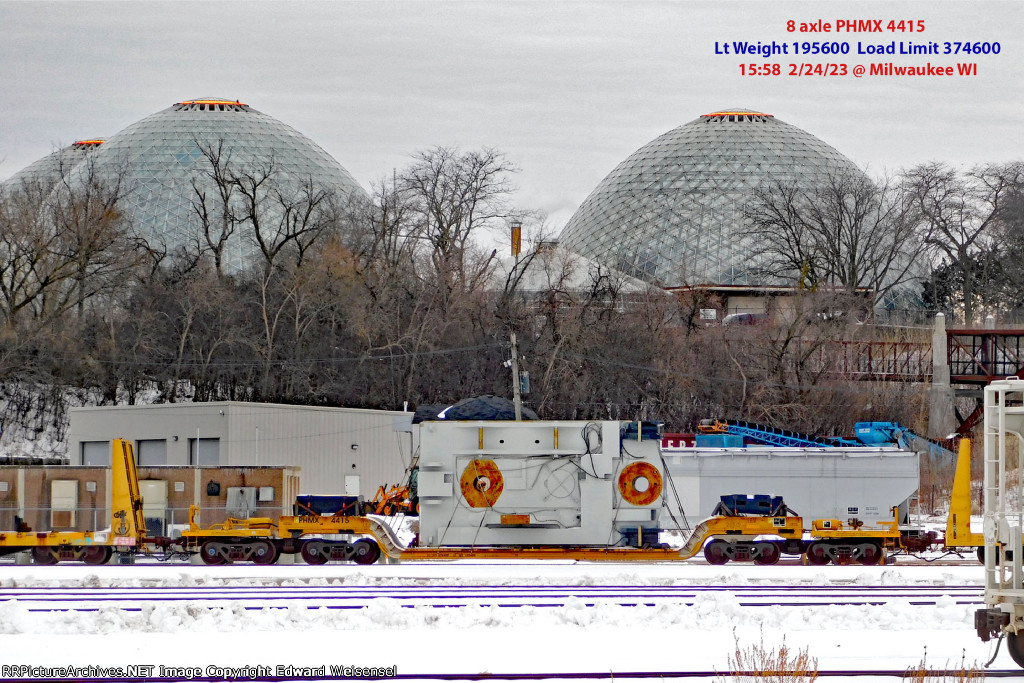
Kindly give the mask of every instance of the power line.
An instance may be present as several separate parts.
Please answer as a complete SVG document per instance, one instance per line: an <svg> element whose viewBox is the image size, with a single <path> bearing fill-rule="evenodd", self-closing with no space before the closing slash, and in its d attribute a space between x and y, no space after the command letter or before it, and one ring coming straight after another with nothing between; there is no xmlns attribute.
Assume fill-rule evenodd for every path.
<svg viewBox="0 0 1024 683"><path fill-rule="evenodd" d="M294 366L346 364L373 361L385 361L428 356L448 355L495 348L503 348L503 344L493 343L481 345L396 353L366 355L338 358L318 358L300 359L213 361L184 360L170 357L151 360L128 359L116 360L60 356L48 356L32 355L33 360L62 364L76 362L82 362L110 366L123 366L140 368L151 367L212 368L263 368L268 366L285 367Z"/></svg>

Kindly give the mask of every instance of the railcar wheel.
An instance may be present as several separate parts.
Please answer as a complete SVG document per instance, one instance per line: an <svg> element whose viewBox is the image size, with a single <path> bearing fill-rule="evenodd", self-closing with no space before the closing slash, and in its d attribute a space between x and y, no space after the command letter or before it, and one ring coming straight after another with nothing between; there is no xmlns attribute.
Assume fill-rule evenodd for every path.
<svg viewBox="0 0 1024 683"><path fill-rule="evenodd" d="M220 554L220 544L214 541L205 541L200 548L200 554L202 559L205 564L214 566L226 564L227 560Z"/></svg>
<svg viewBox="0 0 1024 683"><path fill-rule="evenodd" d="M376 542L364 538L354 542L352 546L354 562L361 565L371 565L379 559L381 552L379 547Z"/></svg>
<svg viewBox="0 0 1024 683"><path fill-rule="evenodd" d="M258 565L270 565L277 561L279 556L278 549L275 544L269 541L257 541L252 544L252 549L251 560Z"/></svg>
<svg viewBox="0 0 1024 683"><path fill-rule="evenodd" d="M827 552L827 546L820 542L812 542L808 547L805 554L806 560L808 564L818 566L824 565L828 563L829 559Z"/></svg>
<svg viewBox="0 0 1024 683"><path fill-rule="evenodd" d="M306 563L310 565L323 565L328 561L327 557L318 552L319 543L307 542L302 545L300 552L301 556Z"/></svg>
<svg viewBox="0 0 1024 683"><path fill-rule="evenodd" d="M781 556L781 552L778 546L774 543L759 543L755 545L761 550L759 555L753 560L755 564L762 565L773 565L777 563Z"/></svg>
<svg viewBox="0 0 1024 683"><path fill-rule="evenodd" d="M724 551L727 545L726 541L714 540L707 544L704 548L704 555L707 562L713 565L723 565L727 563L729 559Z"/></svg>
<svg viewBox="0 0 1024 683"><path fill-rule="evenodd" d="M84 551L82 559L85 564L92 565L100 565L105 564L111 559L113 552L112 548L108 546L90 546Z"/></svg>
<svg viewBox="0 0 1024 683"><path fill-rule="evenodd" d="M1024 632L1019 632L1015 634L1011 633L1006 633L1006 638L1007 648L1011 657L1018 666L1024 667Z"/></svg>
<svg viewBox="0 0 1024 683"><path fill-rule="evenodd" d="M38 565L56 565L59 560L58 558L49 547L37 547L32 549L31 554L34 563Z"/></svg>
<svg viewBox="0 0 1024 683"><path fill-rule="evenodd" d="M858 562L863 565L875 565L879 563L882 557L883 553L882 549L876 544L871 543L861 546L862 551L862 555L858 558Z"/></svg>
<svg viewBox="0 0 1024 683"><path fill-rule="evenodd" d="M978 560L981 564L985 564L985 545L977 546L976 553ZM997 545L996 552L996 563L1000 562L1000 551ZM1012 560L1012 551L1008 551L1004 554L1007 560Z"/></svg>

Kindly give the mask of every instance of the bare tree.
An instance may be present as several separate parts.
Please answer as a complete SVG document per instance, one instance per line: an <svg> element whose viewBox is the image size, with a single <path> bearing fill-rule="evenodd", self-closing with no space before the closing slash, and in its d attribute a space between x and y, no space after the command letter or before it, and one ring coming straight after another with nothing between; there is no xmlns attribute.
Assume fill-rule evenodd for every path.
<svg viewBox="0 0 1024 683"><path fill-rule="evenodd" d="M311 247L337 227L341 200L334 189L320 185L310 177L294 180L288 179L277 169L274 159L262 164L249 166L232 174L231 181L237 192L238 198L236 220L244 224L248 234L264 258L264 271L271 271L281 255L287 253L296 265L300 265L305 254Z"/></svg>
<svg viewBox="0 0 1024 683"><path fill-rule="evenodd" d="M463 153L451 148L437 147L415 154L413 165L399 175L398 187L410 209L412 235L427 245L433 266L445 291L449 295L458 289L472 289L481 282L493 256L479 260L471 258L470 245L478 233L491 228L504 227L506 218L511 214L508 198L512 190L507 176L517 170L500 152L489 148Z"/></svg>
<svg viewBox="0 0 1024 683"><path fill-rule="evenodd" d="M192 180L193 195L192 202L193 211L199 222L201 232L197 244L197 253L209 252L213 256L216 272L223 276L225 252L228 241L235 233L239 223L232 206L237 187L223 139L209 144L194 140L207 164Z"/></svg>
<svg viewBox="0 0 1024 683"><path fill-rule="evenodd" d="M495 150L463 153L448 148L434 148L416 154L411 166L379 182L360 227L344 235L366 295L352 311L352 325L364 353L387 357L388 394L395 402L427 393L443 394L445 385L468 381L464 371L473 367L471 362L444 376L432 355L440 348L481 345L481 336L490 335L486 346L496 348L490 324L487 287L497 251L478 247L477 238L487 231L506 226L505 218L510 215L508 175L515 169Z"/></svg>
<svg viewBox="0 0 1024 683"><path fill-rule="evenodd" d="M25 311L36 321L52 321L73 308L81 318L88 299L124 288L134 268L144 261L147 246L134 235L119 206L130 189L125 182L126 168L100 169L88 157L72 169L61 165L56 183L30 180L4 187L0 196L0 303L6 323L12 326Z"/></svg>
<svg viewBox="0 0 1024 683"><path fill-rule="evenodd" d="M1006 317L1011 315L1019 321L1024 313L1024 186L1015 183L1009 194L1003 202L992 247L982 254L978 268L986 279L986 288L991 294L985 302L986 306Z"/></svg>
<svg viewBox="0 0 1024 683"><path fill-rule="evenodd" d="M350 223L350 229L344 236L344 242L357 259L360 269L388 272L413 265L415 241L412 237L411 214L413 209L410 197L397 189L397 174L390 181L383 179L374 184L372 197L369 202L350 205L355 214Z"/></svg>
<svg viewBox="0 0 1024 683"><path fill-rule="evenodd" d="M195 241L197 253L211 253L217 273L224 274L229 244L243 238L253 245L263 257L263 271L270 271L284 254L299 264L309 249L338 227L347 200L333 188L322 185L310 177L295 177L280 166L273 156L264 161L235 160L223 139L207 143L195 140L204 162L192 179L192 209L201 230Z"/></svg>
<svg viewBox="0 0 1024 683"><path fill-rule="evenodd" d="M49 209L57 240L58 255L71 265L75 307L80 317L84 313L86 299L123 288L132 271L144 261L148 244L138 237L119 206L135 188L129 181L128 165L124 162L110 163L100 170L93 157L89 156L70 170L61 169L60 181L53 194Z"/></svg>
<svg viewBox="0 0 1024 683"><path fill-rule="evenodd" d="M26 311L33 318L48 317L44 306L45 292L67 276L54 256L56 236L49 225L43 209L51 188L35 180L26 180L14 186L8 185L0 186L0 302L5 326L14 326Z"/></svg>
<svg viewBox="0 0 1024 683"><path fill-rule="evenodd" d="M905 182L907 191L915 206L920 233L924 242L936 256L956 270L960 287L959 297L965 322L974 321L979 296L978 287L979 274L975 265L981 252L991 249L1006 209L1019 197L1024 186L1024 163L982 166L963 171L938 161L918 166L906 173Z"/></svg>
<svg viewBox="0 0 1024 683"><path fill-rule="evenodd" d="M762 269L766 275L798 282L799 286L813 289L824 286L851 292L859 289L871 291L877 302L894 288L907 282L915 253L915 228L908 205L886 178L876 182L859 173L830 173L819 186L803 187L791 182L778 182L758 191L753 202L744 211L751 226L745 234L756 240L756 249L764 258Z"/></svg>
<svg viewBox="0 0 1024 683"><path fill-rule="evenodd" d="M296 177L278 164L273 157L261 162L232 160L223 140L203 145L196 141L206 164L193 180L193 210L201 229L197 239L197 254L208 253L212 255L216 272L223 278L228 266L226 259L232 244L239 248L242 239L254 247L256 259L232 274L245 289L252 319L258 321L259 333L248 335L249 343L262 364L259 394L266 397L290 390L275 379L274 370L282 360L281 350L290 313L300 319L307 307L302 284L311 281L303 266L310 254L319 253L325 243L340 233L349 217L347 199L334 188L322 185L310 177ZM306 328L299 324L290 331L297 332Z"/></svg>
<svg viewBox="0 0 1024 683"><path fill-rule="evenodd" d="M120 164L99 166L91 156L60 157L51 176L24 179L0 186L0 397L22 425L38 433L48 421L59 435L64 427L69 397L72 392L108 400L117 393L117 371L111 361L120 355L113 345L119 341L108 333L126 294L138 281L136 268L149 257L146 244L135 235L120 207L129 191L127 168Z"/></svg>
<svg viewBox="0 0 1024 683"><path fill-rule="evenodd" d="M220 273L211 272L208 265L191 268L181 274L169 273L151 295L161 298L159 302L152 301L142 309L156 311L160 317L159 323L171 362L164 366L168 374L165 378L164 397L173 403L178 397L178 389L187 378L195 391L194 400L213 400L224 395L219 382L221 373L216 366L230 360L237 362L244 359L238 353L245 337L237 294Z"/></svg>

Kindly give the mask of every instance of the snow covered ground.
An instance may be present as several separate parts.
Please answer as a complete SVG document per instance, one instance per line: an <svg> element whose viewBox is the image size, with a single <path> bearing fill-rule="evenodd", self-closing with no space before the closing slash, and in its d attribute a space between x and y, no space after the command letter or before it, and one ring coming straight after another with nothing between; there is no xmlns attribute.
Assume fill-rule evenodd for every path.
<svg viewBox="0 0 1024 683"><path fill-rule="evenodd" d="M160 605L131 613L111 606L92 613L33 613L16 601L0 601L0 664L121 666L131 664L207 667L354 665L397 668L399 675L537 672L726 671L736 644L775 646L784 640L790 650L806 648L822 669L903 669L918 665L924 657L933 668L983 664L992 655L992 645L980 643L972 628L975 605L959 605L951 598L940 598L935 606L915 606L906 599L891 599L881 605L826 607L742 607L726 593L711 592L692 605L664 604L652 607L626 607L569 600L564 608L475 606L458 608L406 607L386 597L361 610L311 609L304 603L276 603L256 612L238 606ZM181 563L93 567L70 565L51 567L0 565L0 588L57 586L330 585L779 585L980 586L983 578L980 565L966 565L807 567L785 562L770 567L736 564L716 568L699 561L657 564L613 564L556 562L488 563L476 562L354 566L350 565L196 566ZM1004 647L992 667L1015 668Z"/></svg>

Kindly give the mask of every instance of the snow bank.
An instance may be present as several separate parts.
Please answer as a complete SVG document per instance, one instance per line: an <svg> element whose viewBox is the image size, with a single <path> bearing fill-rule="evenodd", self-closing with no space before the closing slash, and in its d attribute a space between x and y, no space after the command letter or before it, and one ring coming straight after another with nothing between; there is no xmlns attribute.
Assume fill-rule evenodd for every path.
<svg viewBox="0 0 1024 683"><path fill-rule="evenodd" d="M238 603L151 603L136 612L106 606L95 612L35 613L17 600L0 601L0 646L13 664L97 664L156 663L181 665L322 664L398 665L400 673L459 672L724 670L737 643L787 644L791 648L807 647L823 668L904 668L916 665L927 650L931 664L986 661L992 645L981 643L974 633L971 607L942 596L934 606L915 606L896 598L878 606L742 607L729 591L701 592L691 605L669 602L643 608L571 598L564 607L407 607L395 599L379 598L363 609L330 609L292 600L251 611ZM983 573L980 566L803 567L798 565L713 567L698 563L626 566L563 562L483 563L436 564L213 567L181 565L6 567L0 577L0 588L72 586L166 587L219 586L554 585L699 585L948 586L979 585ZM115 652L109 648L110 636L122 637L131 632L131 647ZM1013 667L1004 649L994 666Z"/></svg>

